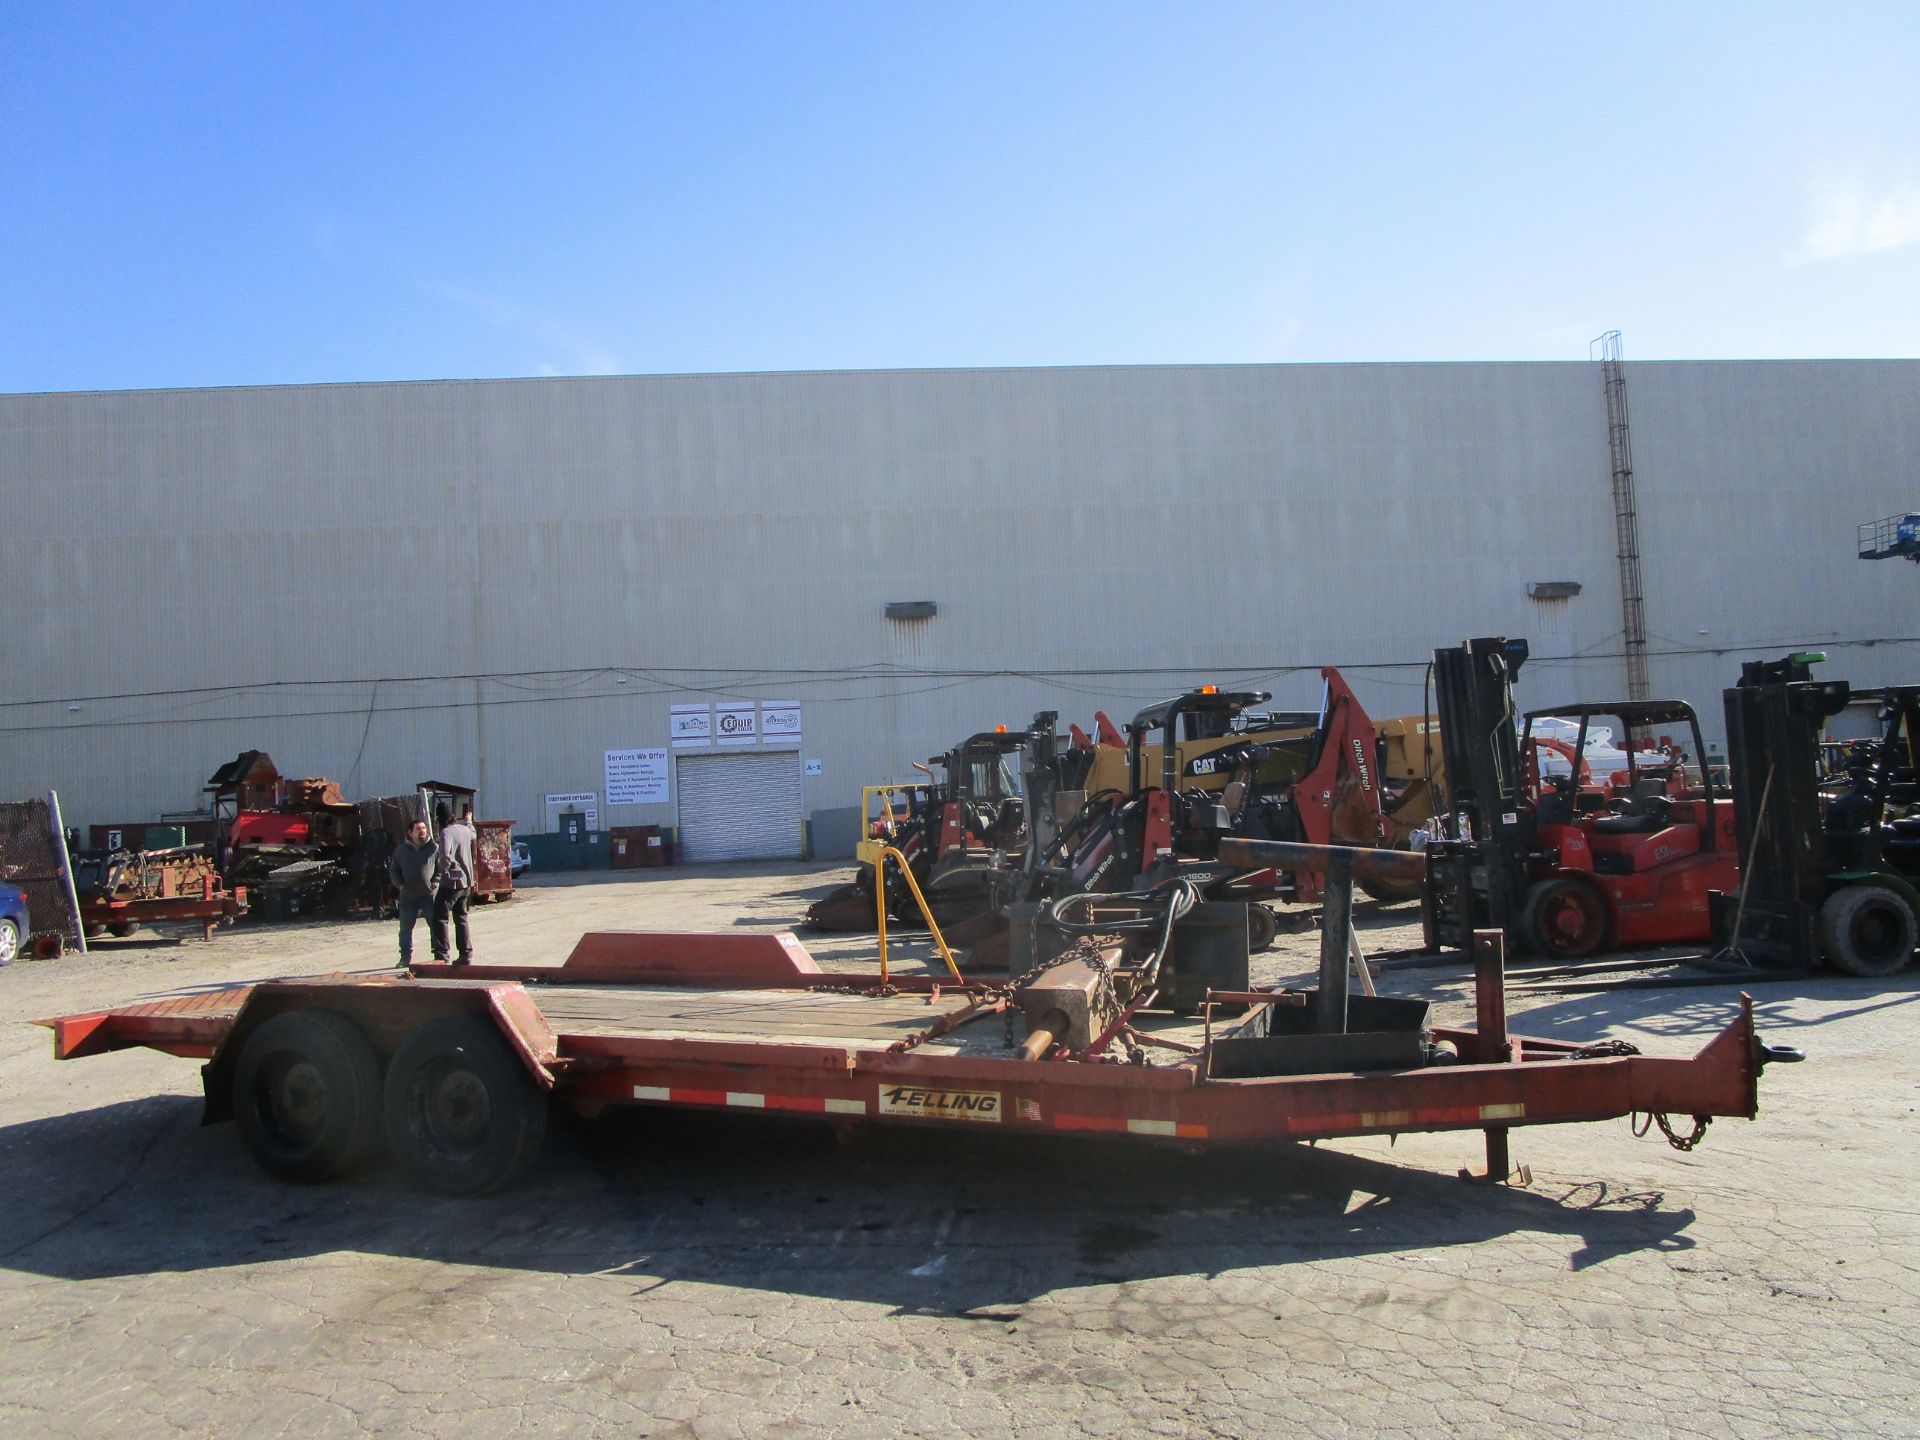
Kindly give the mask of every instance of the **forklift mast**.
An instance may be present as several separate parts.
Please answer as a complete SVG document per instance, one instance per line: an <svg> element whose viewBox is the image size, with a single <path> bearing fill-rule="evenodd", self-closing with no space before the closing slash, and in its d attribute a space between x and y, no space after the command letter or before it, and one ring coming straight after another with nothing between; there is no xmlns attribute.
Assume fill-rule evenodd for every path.
<svg viewBox="0 0 1920 1440"><path fill-rule="evenodd" d="M1440 837L1430 844L1426 913L1428 947L1469 948L1475 928L1507 928L1517 917L1525 882L1525 861L1532 844L1533 812L1526 795L1512 684L1530 653L1526 640L1484 636L1434 652L1434 695L1449 793Z"/></svg>
<svg viewBox="0 0 1920 1440"><path fill-rule="evenodd" d="M1037 711L1023 738L1022 784L1025 793L1028 824L1025 870L1034 872L1051 851L1067 819L1059 814L1061 794L1070 796L1076 812L1093 755L1091 744L1082 746L1070 735L1064 742L1057 732L1057 711Z"/></svg>
<svg viewBox="0 0 1920 1440"><path fill-rule="evenodd" d="M1738 685L1723 692L1729 767L1743 896L1722 895L1711 901L1716 942L1734 944L1753 958L1802 969L1811 968L1817 956L1816 919L1836 871L1877 868L1878 856L1861 853L1863 847L1877 849L1878 821L1846 834L1828 832L1819 795L1818 756L1826 721L1846 707L1852 693L1846 681L1813 681L1811 665L1824 657L1817 653L1796 653L1779 660L1744 663Z"/></svg>

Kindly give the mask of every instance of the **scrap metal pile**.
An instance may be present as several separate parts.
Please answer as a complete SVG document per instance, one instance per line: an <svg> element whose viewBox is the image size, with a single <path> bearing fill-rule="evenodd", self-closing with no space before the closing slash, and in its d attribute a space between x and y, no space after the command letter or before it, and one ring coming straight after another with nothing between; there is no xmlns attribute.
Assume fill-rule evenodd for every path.
<svg viewBox="0 0 1920 1440"><path fill-rule="evenodd" d="M213 842L156 849L108 848L69 852L85 934L124 936L144 922L185 920L201 922L209 938L215 926L248 913L259 919L288 919L305 915L383 914L394 905L386 867L395 847L419 818L433 823L441 801L457 811L472 804L474 789L439 781L424 781L411 793L352 802L345 798L338 783L323 777L284 777L266 752L246 750L216 771L206 785ZM511 821L476 821L476 900L503 899L511 893ZM133 833L125 828L96 827L95 836Z"/></svg>
<svg viewBox="0 0 1920 1440"><path fill-rule="evenodd" d="M381 801L357 805L346 800L335 782L322 778L284 778L265 751L246 751L216 771L206 786L217 828L216 861L229 884L246 887L254 898L254 908L266 918L287 918L311 913L344 914L353 910L382 908L387 866L395 841L382 821ZM399 834L413 817L405 815Z"/></svg>
<svg viewBox="0 0 1920 1440"><path fill-rule="evenodd" d="M73 874L82 921L89 938L102 933L128 936L138 925L158 921L190 920L202 924L204 936L210 939L216 926L247 912L248 902L245 886L229 887L204 847L190 846L167 849L80 854L73 857Z"/></svg>

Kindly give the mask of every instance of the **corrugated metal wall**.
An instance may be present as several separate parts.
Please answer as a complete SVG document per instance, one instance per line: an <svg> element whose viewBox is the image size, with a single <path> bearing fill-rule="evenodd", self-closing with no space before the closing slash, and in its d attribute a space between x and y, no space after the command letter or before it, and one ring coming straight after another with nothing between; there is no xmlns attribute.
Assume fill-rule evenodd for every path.
<svg viewBox="0 0 1920 1440"><path fill-rule="evenodd" d="M1313 704L1318 663L1340 662L1377 715L1419 710L1425 653L1473 633L1529 634L1540 657L1524 685L1529 703L1618 693L1620 618L1600 373L1584 363L1127 368L564 379L0 397L0 482L7 554L0 659L0 797L58 787L75 822L188 808L207 773L242 748L265 747L286 770L340 778L352 793L389 793L426 774L479 784L486 812L539 826L544 792L600 790L605 749L665 744L670 703L746 696L802 703L809 811L851 805L861 783L894 776L964 732L1053 707L1085 724L1098 706L1117 717L1189 681L1257 678L1289 707ZM1837 673L1865 684L1912 677L1920 588L1915 566L1853 559L1853 524L1920 504L1920 361L1629 364L1654 686L1716 712L1739 657L1690 652L1826 641ZM602 824L672 822L672 803L602 809ZM885 601L927 598L941 607L931 622L886 622ZM1568 579L1585 587L1569 602L1530 602L1526 581Z"/></svg>

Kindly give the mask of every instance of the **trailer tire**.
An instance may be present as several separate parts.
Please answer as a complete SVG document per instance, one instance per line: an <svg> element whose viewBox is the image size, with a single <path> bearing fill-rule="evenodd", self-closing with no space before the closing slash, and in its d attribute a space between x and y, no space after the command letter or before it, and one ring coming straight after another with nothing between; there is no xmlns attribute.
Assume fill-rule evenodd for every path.
<svg viewBox="0 0 1920 1440"><path fill-rule="evenodd" d="M544 1139L548 1115L547 1100L490 1021L476 1016L456 1016L433 1022L406 1039L388 1068L384 1104L386 1135L392 1154L418 1185L448 1196L479 1196L506 1187L534 1162Z"/></svg>
<svg viewBox="0 0 1920 1440"><path fill-rule="evenodd" d="M1586 959L1606 948L1611 927L1606 901L1595 888L1575 879L1557 878L1539 882L1529 891L1522 912L1522 929L1529 948L1539 956L1560 960Z"/></svg>
<svg viewBox="0 0 1920 1440"><path fill-rule="evenodd" d="M243 1043L233 1077L233 1113L246 1148L263 1170L278 1180L300 1184L324 1183L371 1159L380 1140L381 1092L379 1062L365 1036L351 1020L329 1012L297 1010L274 1016L254 1029Z"/></svg>
<svg viewBox="0 0 1920 1440"><path fill-rule="evenodd" d="M1419 881L1397 881L1373 878L1358 880L1359 888L1372 899L1382 903L1402 903L1420 898L1423 883Z"/></svg>
<svg viewBox="0 0 1920 1440"><path fill-rule="evenodd" d="M1842 974L1863 978L1881 978L1893 975L1909 963L1920 938L1920 923L1908 901L1891 887L1872 883L1849 884L1831 894L1820 909L1818 926L1822 952L1829 966Z"/></svg>

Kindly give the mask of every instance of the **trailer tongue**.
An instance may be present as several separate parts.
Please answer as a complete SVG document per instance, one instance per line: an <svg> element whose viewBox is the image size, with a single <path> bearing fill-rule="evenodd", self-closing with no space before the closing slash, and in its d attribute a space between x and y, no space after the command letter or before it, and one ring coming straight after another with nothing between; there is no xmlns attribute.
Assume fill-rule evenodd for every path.
<svg viewBox="0 0 1920 1440"><path fill-rule="evenodd" d="M470 1195L507 1185L535 1161L551 1100L589 1113L624 1104L801 1114L844 1124L875 1122L1115 1135L1200 1145L1435 1130L1484 1129L1492 1179L1506 1179L1509 1128L1630 1115L1753 1118L1763 1064L1787 1056L1757 1042L1750 1004L1692 1058L1643 1057L1616 1041L1586 1046L1507 1034L1499 936L1478 946L1479 1024L1470 1030L1426 1025L1424 1002L1353 997L1334 1024L1312 990L1205 991L1197 1016L1154 1013L1126 973L1124 945L1089 937L1074 952L1011 984L821 972L793 935L587 934L561 967L418 967L412 972L273 980L46 1020L62 1060L139 1046L203 1060L207 1121L235 1120L250 1151L269 1173L298 1182L330 1179L386 1150L425 1187Z"/></svg>

